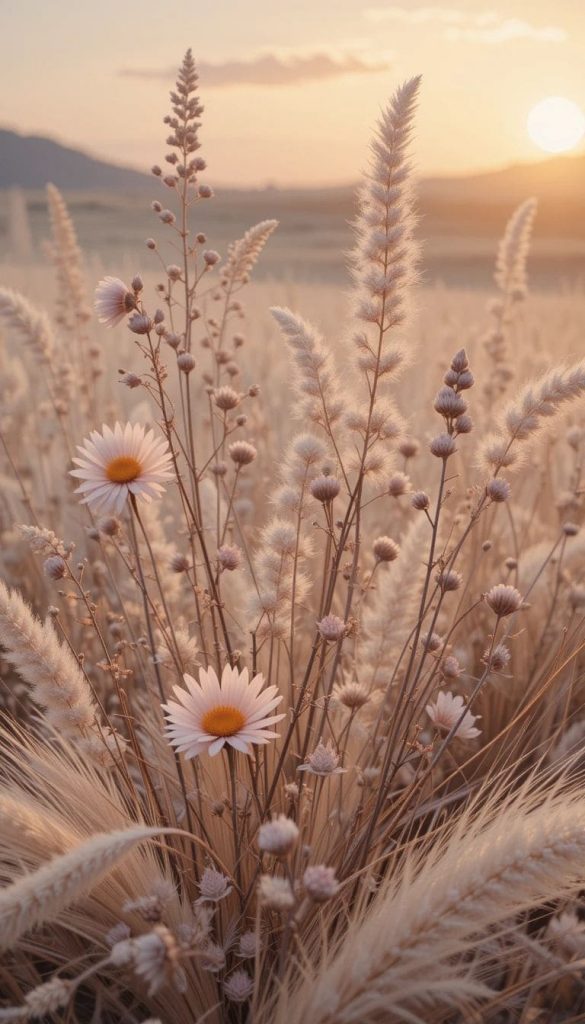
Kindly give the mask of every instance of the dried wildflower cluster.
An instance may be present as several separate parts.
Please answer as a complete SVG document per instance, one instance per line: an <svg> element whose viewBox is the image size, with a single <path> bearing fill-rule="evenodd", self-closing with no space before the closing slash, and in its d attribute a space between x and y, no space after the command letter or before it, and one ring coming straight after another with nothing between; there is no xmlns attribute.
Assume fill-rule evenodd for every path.
<svg viewBox="0 0 585 1024"><path fill-rule="evenodd" d="M379 119L355 225L350 336L336 344L294 310L274 305L269 338L247 330L243 296L277 221L262 220L220 254L198 226L198 203L214 199L200 152L201 106L195 62L187 52L171 97L164 165L151 168L160 193L152 205L162 237L145 241L149 266L127 280L111 272L98 283L90 312L82 258L64 199L49 187L57 306L52 318L15 290L0 288L0 316L7 340L1 356L0 665L3 717L0 729L0 1019L145 1024L340 1024L564 1021L585 1015L580 969L585 943L582 905L585 809L583 795L585 546L582 538L585 431L576 402L585 389L584 364L538 369L537 380L506 392L521 363L519 301L528 309L526 262L535 206L530 200L511 219L496 262L497 301L487 342L463 315L446 338L433 306L423 353L415 354L412 294L419 260L409 149L420 79L401 85ZM293 396L272 384L290 356ZM43 398L25 405L27 373ZM113 358L121 387L112 390Z"/></svg>

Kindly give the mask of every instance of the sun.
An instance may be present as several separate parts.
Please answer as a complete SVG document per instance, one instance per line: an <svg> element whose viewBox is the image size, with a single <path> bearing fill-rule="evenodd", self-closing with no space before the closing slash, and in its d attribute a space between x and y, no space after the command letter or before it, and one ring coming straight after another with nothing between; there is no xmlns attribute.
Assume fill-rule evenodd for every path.
<svg viewBox="0 0 585 1024"><path fill-rule="evenodd" d="M527 128L529 136L536 145L543 150L550 153L558 153L567 151L576 147L585 135L585 115L582 109L573 101L563 97L547 97L537 103L531 110L527 119Z"/></svg>

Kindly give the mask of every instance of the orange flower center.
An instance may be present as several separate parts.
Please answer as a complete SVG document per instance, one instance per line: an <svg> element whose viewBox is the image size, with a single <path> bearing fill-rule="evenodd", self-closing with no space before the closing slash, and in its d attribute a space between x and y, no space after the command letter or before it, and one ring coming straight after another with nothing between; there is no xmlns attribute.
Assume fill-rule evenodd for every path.
<svg viewBox="0 0 585 1024"><path fill-rule="evenodd" d="M217 736L231 736L238 732L244 725L246 720L244 715L238 708L228 705L220 705L208 711L204 716L202 720L202 729L209 734Z"/></svg>
<svg viewBox="0 0 585 1024"><path fill-rule="evenodd" d="M131 456L118 456L110 461L106 468L106 475L109 481L116 483L126 483L132 481L138 477L141 471L141 466L137 459Z"/></svg>

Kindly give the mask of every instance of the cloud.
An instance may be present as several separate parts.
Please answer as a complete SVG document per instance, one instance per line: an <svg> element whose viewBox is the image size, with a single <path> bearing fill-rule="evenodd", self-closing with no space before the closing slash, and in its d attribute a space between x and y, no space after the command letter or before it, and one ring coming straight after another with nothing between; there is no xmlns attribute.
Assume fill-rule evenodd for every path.
<svg viewBox="0 0 585 1024"><path fill-rule="evenodd" d="M382 8L370 8L365 11L366 18L377 25L388 21L410 26L437 25L441 27L443 38L454 41L469 40L489 44L495 44L521 40L530 40L538 42L556 43L563 42L567 37L566 30L556 26L536 26L522 19L504 18L492 11L475 14L457 8L443 7L421 7L412 9L399 6L390 6Z"/></svg>
<svg viewBox="0 0 585 1024"><path fill-rule="evenodd" d="M247 61L231 60L221 63L199 63L198 68L202 85L206 87L227 87L239 85L286 85L335 78L343 75L372 73L388 70L388 61L370 61L356 55L346 54L337 56L321 53L284 56L268 53ZM172 80L176 73L176 69L139 69L125 68L119 74L129 77Z"/></svg>

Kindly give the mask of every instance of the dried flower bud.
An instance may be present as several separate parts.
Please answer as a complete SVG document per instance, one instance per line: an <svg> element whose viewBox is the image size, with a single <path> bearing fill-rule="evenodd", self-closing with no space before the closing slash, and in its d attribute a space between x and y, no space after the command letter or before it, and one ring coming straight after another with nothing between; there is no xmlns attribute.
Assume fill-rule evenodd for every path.
<svg viewBox="0 0 585 1024"><path fill-rule="evenodd" d="M242 559L242 550L236 545L223 545L218 550L217 555L220 566L227 571L234 571L241 565Z"/></svg>
<svg viewBox="0 0 585 1024"><path fill-rule="evenodd" d="M562 526L562 531L567 537L571 537L576 536L579 532L580 528L577 524L567 521Z"/></svg>
<svg viewBox="0 0 585 1024"><path fill-rule="evenodd" d="M436 581L438 585L443 592L450 592L458 590L462 583L462 576L457 572L453 570L445 570L438 573L436 577Z"/></svg>
<svg viewBox="0 0 585 1024"><path fill-rule="evenodd" d="M502 672L507 667L511 657L509 649L503 644L499 644L490 653L489 647L484 653L482 660L487 667L492 671L497 672Z"/></svg>
<svg viewBox="0 0 585 1024"><path fill-rule="evenodd" d="M101 519L98 523L98 527L101 533L107 536L114 537L119 533L121 528L119 520L114 517L108 517Z"/></svg>
<svg viewBox="0 0 585 1024"><path fill-rule="evenodd" d="M303 885L306 892L315 903L323 903L335 897L339 890L339 885L333 868L322 865L311 866L306 869L303 876Z"/></svg>
<svg viewBox="0 0 585 1024"><path fill-rule="evenodd" d="M210 267L216 265L221 259L220 255L217 251L213 250L205 250L202 255L203 255L203 259L206 265Z"/></svg>
<svg viewBox="0 0 585 1024"><path fill-rule="evenodd" d="M160 219L163 223L171 225L175 223L176 218L172 211L166 209L161 211L159 215Z"/></svg>
<svg viewBox="0 0 585 1024"><path fill-rule="evenodd" d="M162 174L162 169L157 165L153 165L151 169L151 173L156 176L161 176Z"/></svg>
<svg viewBox="0 0 585 1024"><path fill-rule="evenodd" d="M251 444L244 441L237 441L228 446L228 452L233 462L240 466L247 465L254 461L257 455L257 449Z"/></svg>
<svg viewBox="0 0 585 1024"><path fill-rule="evenodd" d="M411 502L412 507L416 510L423 511L428 510L430 502L429 496L424 491L417 491L412 495Z"/></svg>
<svg viewBox="0 0 585 1024"><path fill-rule="evenodd" d="M198 189L198 194L201 198L205 199L213 197L213 192L212 188L208 185L201 184Z"/></svg>
<svg viewBox="0 0 585 1024"><path fill-rule="evenodd" d="M492 587L485 596L486 602L491 609L499 618L508 616L518 611L522 604L522 597L518 590L511 585L503 584L499 584Z"/></svg>
<svg viewBox="0 0 585 1024"><path fill-rule="evenodd" d="M198 244L205 244L207 240L207 238L205 234L201 232L199 232L196 236L196 240Z"/></svg>
<svg viewBox="0 0 585 1024"><path fill-rule="evenodd" d="M451 363L451 369L459 374L467 370L469 365L465 350L466 349L461 349L454 356Z"/></svg>
<svg viewBox="0 0 585 1024"><path fill-rule="evenodd" d="M486 494L491 501L499 503L507 501L509 499L511 492L511 487L507 480L500 478L495 478L490 480L486 488Z"/></svg>
<svg viewBox="0 0 585 1024"><path fill-rule="evenodd" d="M400 546L393 540L386 536L380 536L373 542L373 553L377 560L383 562L392 562L397 558L400 552Z"/></svg>
<svg viewBox="0 0 585 1024"><path fill-rule="evenodd" d="M186 572L190 568L190 563L184 554L177 553L170 559L170 568L172 572L179 574Z"/></svg>
<svg viewBox="0 0 585 1024"><path fill-rule="evenodd" d="M466 412L467 408L467 404L463 398L449 386L443 386L437 394L434 401L434 410L446 418L452 419Z"/></svg>
<svg viewBox="0 0 585 1024"><path fill-rule="evenodd" d="M340 483L338 479L332 476L320 475L313 480L310 486L310 492L314 498L324 504L328 504L336 498L340 491Z"/></svg>
<svg viewBox="0 0 585 1024"><path fill-rule="evenodd" d="M287 856L298 842L299 830L295 822L281 813L271 821L262 825L258 832L258 846L264 852L279 858Z"/></svg>
<svg viewBox="0 0 585 1024"><path fill-rule="evenodd" d="M144 287L143 281L140 275L136 274L132 279L131 283L131 287L134 292L138 293L142 291Z"/></svg>
<svg viewBox="0 0 585 1024"><path fill-rule="evenodd" d="M136 312L129 318L128 325L129 329L134 333L141 335L145 335L151 330L153 325L151 319L145 314Z"/></svg>
<svg viewBox="0 0 585 1024"><path fill-rule="evenodd" d="M154 239L150 238L148 238L145 243L147 248L150 250L156 250L156 243Z"/></svg>
<svg viewBox="0 0 585 1024"><path fill-rule="evenodd" d="M336 642L342 639L345 635L347 627L345 622L337 616L331 614L324 617L317 625L318 630L323 640L327 642Z"/></svg>
<svg viewBox="0 0 585 1024"><path fill-rule="evenodd" d="M454 425L457 434L467 434L471 432L473 428L473 421L469 415L461 415L455 420Z"/></svg>
<svg viewBox="0 0 585 1024"><path fill-rule="evenodd" d="M397 498L407 493L410 488L410 480L408 476L401 472L396 472L391 477L388 484L388 494L392 497Z"/></svg>
<svg viewBox="0 0 585 1024"><path fill-rule="evenodd" d="M213 397L215 404L220 410L227 411L233 409L240 403L240 395L231 388L226 385L215 390Z"/></svg>
<svg viewBox="0 0 585 1024"><path fill-rule="evenodd" d="M421 638L421 644L427 652L434 652L440 649L443 644L443 640L439 634L432 632Z"/></svg>
<svg viewBox="0 0 585 1024"><path fill-rule="evenodd" d="M64 559L61 556L55 555L49 557L44 561L43 566L44 573L48 578L56 581L63 578L67 572L67 565Z"/></svg>
<svg viewBox="0 0 585 1024"><path fill-rule="evenodd" d="M241 969L237 969L228 976L223 983L223 992L227 999L236 1003L242 1003L248 1001L254 990L254 982L248 973Z"/></svg>
<svg viewBox="0 0 585 1024"><path fill-rule="evenodd" d="M430 448L431 453L438 458L445 459L451 456L456 450L455 442L449 434L444 433L439 435L438 435L431 441Z"/></svg>
<svg viewBox="0 0 585 1024"><path fill-rule="evenodd" d="M451 655L444 659L441 664L440 669L442 677L446 680L456 680L462 673L462 669L457 658Z"/></svg>
<svg viewBox="0 0 585 1024"><path fill-rule="evenodd" d="M182 273L181 267L177 265L173 264L169 264L166 268L166 273L171 281L175 282L181 279Z"/></svg>
<svg viewBox="0 0 585 1024"><path fill-rule="evenodd" d="M417 439L407 437L402 439L398 446L399 453L406 459L414 458L418 453L420 449L420 445Z"/></svg>
<svg viewBox="0 0 585 1024"><path fill-rule="evenodd" d="M294 907L295 901L294 893L288 880L283 878L270 875L262 875L259 881L259 893L260 901L266 906L271 909L282 912L288 912Z"/></svg>
<svg viewBox="0 0 585 1024"><path fill-rule="evenodd" d="M142 379L136 374L132 372L122 373L122 375L120 378L120 382L128 387L128 388L133 389L139 387L142 383Z"/></svg>
<svg viewBox="0 0 585 1024"><path fill-rule="evenodd" d="M218 477L222 477L226 475L228 471L228 464L222 461L218 461L212 465L210 470L214 475Z"/></svg>
<svg viewBox="0 0 585 1024"><path fill-rule="evenodd" d="M192 372L196 364L196 360L190 352L183 352L177 356L177 365L181 372L188 374Z"/></svg>

